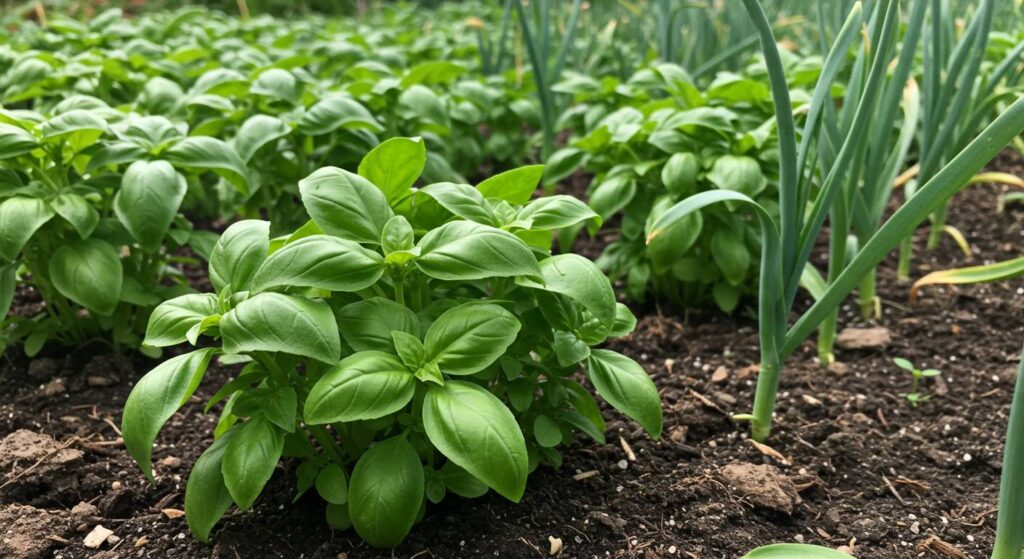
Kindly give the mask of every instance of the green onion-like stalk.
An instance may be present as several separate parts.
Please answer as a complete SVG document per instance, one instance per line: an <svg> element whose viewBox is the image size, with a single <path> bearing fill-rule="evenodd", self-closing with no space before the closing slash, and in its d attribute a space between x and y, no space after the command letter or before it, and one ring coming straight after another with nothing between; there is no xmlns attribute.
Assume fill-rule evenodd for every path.
<svg viewBox="0 0 1024 559"><path fill-rule="evenodd" d="M1018 369L1014 395L1012 401L1003 459L999 498L999 509L996 536L992 559L1020 559L1024 541L1024 356Z"/></svg>

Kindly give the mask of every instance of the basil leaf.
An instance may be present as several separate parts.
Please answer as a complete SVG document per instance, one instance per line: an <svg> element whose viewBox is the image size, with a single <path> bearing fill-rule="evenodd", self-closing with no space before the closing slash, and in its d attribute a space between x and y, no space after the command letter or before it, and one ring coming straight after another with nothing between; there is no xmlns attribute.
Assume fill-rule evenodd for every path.
<svg viewBox="0 0 1024 559"><path fill-rule="evenodd" d="M72 193L61 193L50 202L50 206L63 218L74 227L82 239L89 237L99 223L100 217L98 211L82 196Z"/></svg>
<svg viewBox="0 0 1024 559"><path fill-rule="evenodd" d="M25 129L9 124L0 122L0 160L19 156L30 152L38 146L38 139Z"/></svg>
<svg viewBox="0 0 1024 559"><path fill-rule="evenodd" d="M282 455L284 444L284 434L261 415L247 421L238 428L237 432L228 444L224 454L221 468L225 484L231 496L241 509L246 510L251 507L270 478Z"/></svg>
<svg viewBox="0 0 1024 559"><path fill-rule="evenodd" d="M349 511L352 524L359 536L375 547L386 548L398 545L409 532L419 513L423 498L425 480L421 461L414 448L405 438L400 436L378 443L360 457L352 473L348 491Z"/></svg>
<svg viewBox="0 0 1024 559"><path fill-rule="evenodd" d="M583 202L571 196L561 195L542 197L525 206L516 216L516 220L527 223L526 227L531 230L550 230L566 228L590 220L594 227L599 227L602 222L601 217Z"/></svg>
<svg viewBox="0 0 1024 559"><path fill-rule="evenodd" d="M353 292L369 287L378 281L384 273L384 259L376 252L366 249L354 242L325 235L312 235L287 244L267 258L253 276L251 290L258 291L282 285L301 287L315 287L334 291Z"/></svg>
<svg viewBox="0 0 1024 559"><path fill-rule="evenodd" d="M0 265L0 323L6 316L10 309L16 289L17 272L17 266L12 263L7 265Z"/></svg>
<svg viewBox="0 0 1024 559"><path fill-rule="evenodd" d="M335 167L326 167L318 170L299 182L299 189L304 206L312 219L324 232L356 242L379 245L384 226L394 215L383 192L371 182L360 176Z"/></svg>
<svg viewBox="0 0 1024 559"><path fill-rule="evenodd" d="M228 446L237 432L232 430L213 442L196 461L189 475L185 492L184 503L187 524L195 536L205 543L209 543L209 536L212 529L233 503L231 495L225 484L222 469L223 457Z"/></svg>
<svg viewBox="0 0 1024 559"><path fill-rule="evenodd" d="M171 416L187 402L200 383L214 353L215 348L205 348L172 358L157 366L140 379L126 400L121 425L125 446L150 482L154 480L151 462L153 443L161 428Z"/></svg>
<svg viewBox="0 0 1024 559"><path fill-rule="evenodd" d="M263 114L257 114L250 117L242 124L233 140L233 146L238 155L243 162L249 162L261 148L291 133L291 128L279 118Z"/></svg>
<svg viewBox="0 0 1024 559"><path fill-rule="evenodd" d="M315 486L320 496L330 504L343 505L348 502L348 487L347 478L343 469L335 463L330 463L317 474L315 481Z"/></svg>
<svg viewBox="0 0 1024 559"><path fill-rule="evenodd" d="M500 199L516 205L524 204L529 201L544 173L544 165L532 165L517 168L493 176L478 184L476 188L484 197Z"/></svg>
<svg viewBox="0 0 1024 559"><path fill-rule="evenodd" d="M616 312L616 302L614 292L608 279L592 261L575 254L559 254L540 261L540 274L545 283L539 283L528 278L516 278L516 283L523 286L568 296L589 311L608 329L614 324Z"/></svg>
<svg viewBox="0 0 1024 559"><path fill-rule="evenodd" d="M323 98L315 104L302 116L297 125L297 129L302 135L313 136L327 134L340 128L353 129L364 129L373 132L378 132L384 130L379 123L364 106L346 95L334 94Z"/></svg>
<svg viewBox="0 0 1024 559"><path fill-rule="evenodd" d="M266 258L269 251L269 222L257 220L243 220L235 223L228 227L214 246L209 259L209 272L211 283L219 292L229 285L234 292L244 291L248 288L250 280L257 269Z"/></svg>
<svg viewBox="0 0 1024 559"><path fill-rule="evenodd" d="M450 460L508 499L518 503L524 493L528 470L527 450L525 440L513 414L498 398L480 386L465 381L447 381L444 386L431 385L426 394L422 410L424 427L432 444Z"/></svg>
<svg viewBox="0 0 1024 559"><path fill-rule="evenodd" d="M189 330L209 316L218 314L219 310L217 298L214 294L205 293L201 294L187 294L164 302L157 306L150 316L143 344L153 347L164 347L178 344L186 341Z"/></svg>
<svg viewBox="0 0 1024 559"><path fill-rule="evenodd" d="M394 352L392 331L400 331L419 336L421 323L415 313L408 308L388 299L375 297L344 306L336 314L337 322L346 343L358 352L373 350L387 352Z"/></svg>
<svg viewBox="0 0 1024 559"><path fill-rule="evenodd" d="M420 240L421 255L412 262L425 274L436 279L449 280L472 280L499 277L536 276L540 273L536 259L528 246L519 238L505 231L489 226L466 221L453 221L429 232Z"/></svg>
<svg viewBox="0 0 1024 559"><path fill-rule="evenodd" d="M159 250L185 196L187 189L186 180L166 161L147 161L141 160L133 163L126 171L122 178L121 187L114 200L114 209L117 217L145 251L153 253Z"/></svg>
<svg viewBox="0 0 1024 559"><path fill-rule="evenodd" d="M426 163L426 147L422 138L402 138L398 137L386 140L370 151L363 159L358 168L358 174L367 179L379 188L391 203L401 200L411 193L411 188L422 172Z"/></svg>
<svg viewBox="0 0 1024 559"><path fill-rule="evenodd" d="M328 370L312 388L306 401L304 415L307 423L318 424L374 419L388 415L402 409L412 398L415 388L414 377L405 365L393 355L376 351L363 351L348 357Z"/></svg>
<svg viewBox="0 0 1024 559"><path fill-rule="evenodd" d="M182 140L167 150L164 154L168 161L177 166L213 171L233 184L243 193L248 194L248 171L244 162L231 146L221 140L207 136L191 136Z"/></svg>
<svg viewBox="0 0 1024 559"><path fill-rule="evenodd" d="M767 187L767 180L763 173L757 160L748 156L725 155L716 159L707 175L707 179L718 188L737 191L753 198Z"/></svg>
<svg viewBox="0 0 1024 559"><path fill-rule="evenodd" d="M455 215L471 221L488 225L497 225L496 220L485 199L480 192L468 185L445 182L426 185L418 191L430 196L450 212Z"/></svg>
<svg viewBox="0 0 1024 559"><path fill-rule="evenodd" d="M49 264L50 278L54 286L61 294L97 314L107 316L113 313L120 299L123 280L123 272L121 260L116 249L108 243L94 238L77 240L64 244L52 254Z"/></svg>
<svg viewBox="0 0 1024 559"><path fill-rule="evenodd" d="M280 352L308 357L326 363L335 363L339 360L341 351L339 334L336 322L330 308L326 303L277 293L260 293L240 303L235 308L223 315L219 324L225 353L234 354L256 351Z"/></svg>
<svg viewBox="0 0 1024 559"><path fill-rule="evenodd" d="M52 218L54 214L53 210L40 199L17 196L3 201L0 205L0 258L9 261L14 261L26 243L38 229Z"/></svg>
<svg viewBox="0 0 1024 559"><path fill-rule="evenodd" d="M427 330L424 343L427 361L436 363L444 373L455 375L469 375L484 369L502 356L515 339L521 328L521 323L512 313L497 305L486 303L466 303L444 312Z"/></svg>
<svg viewBox="0 0 1024 559"><path fill-rule="evenodd" d="M641 366L631 359L613 351L601 349L593 349L587 364L588 375L597 392L616 409L635 420L655 439L660 437L663 422L660 397L656 386Z"/></svg>

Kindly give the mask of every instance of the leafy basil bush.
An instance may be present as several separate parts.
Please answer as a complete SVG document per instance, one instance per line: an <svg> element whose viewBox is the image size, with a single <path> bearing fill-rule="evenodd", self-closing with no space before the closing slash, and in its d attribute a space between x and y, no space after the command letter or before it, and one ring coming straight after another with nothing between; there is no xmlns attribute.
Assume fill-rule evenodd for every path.
<svg viewBox="0 0 1024 559"><path fill-rule="evenodd" d="M684 69L672 64L658 64L638 71L624 84L609 76L601 80L578 74L569 75L557 88L576 97L577 104L565 115L562 125L575 131L571 144L556 153L549 165L547 183L580 169L594 177L588 189L590 206L608 222L616 221L619 237L606 248L597 263L613 277L624 279L628 296L641 301L649 291L682 305L697 306L714 302L721 310L733 311L742 295L754 293L761 234L740 207L725 204L701 215L694 214L647 246L645 228L676 202L698 192L716 189L736 190L770 206L775 195L777 148L769 89L763 79L722 72L705 90L698 89ZM803 72L814 74L813 66Z"/></svg>
<svg viewBox="0 0 1024 559"><path fill-rule="evenodd" d="M176 250L189 244L202 255L217 237L195 231L179 211L190 185L199 185L201 174L210 171L227 176L240 190L248 187L246 168L232 148L223 141L208 137L188 136L166 118L123 114L93 97L75 95L57 103L48 114L27 110L0 110L0 343L0 347L21 340L28 355L35 355L49 339L69 346L97 338L111 341L117 346L138 346L150 310L165 299L190 291L185 276L171 264L191 260L173 255ZM6 316L18 284L33 288L43 298L44 308L35 316Z"/></svg>
<svg viewBox="0 0 1024 559"><path fill-rule="evenodd" d="M148 373L128 396L122 424L126 446L150 479L152 445L163 423L192 396L214 356L226 363L245 363L239 375L219 389L206 408L225 402L212 446L197 460L188 481L184 503L189 527L203 541L233 502L245 510L253 505L282 457L296 458L297 494L313 489L327 502L327 521L336 528L352 527L374 547L396 546L423 515L427 501L438 503L449 492L472 499L492 490L515 502L523 496L528 473L541 464L560 465L559 447L579 431L601 442L604 421L579 372L610 405L639 422L653 438L661 435L662 415L657 389L640 365L622 354L594 347L631 332L636 322L628 308L616 302L609 281L593 263L575 254L549 255L552 231L580 224L596 228L601 218L583 203L567 195L530 199L544 168L524 167L491 177L476 186L441 182L413 188L427 161L424 141L397 137L381 144L363 159L356 174L334 167L321 168L300 182L299 191L311 221L287 237L269 238L267 221L243 220L228 228L212 250L209 273L217 293L188 294L160 304L150 319L145 343L159 348L209 337L214 342L168 360Z"/></svg>

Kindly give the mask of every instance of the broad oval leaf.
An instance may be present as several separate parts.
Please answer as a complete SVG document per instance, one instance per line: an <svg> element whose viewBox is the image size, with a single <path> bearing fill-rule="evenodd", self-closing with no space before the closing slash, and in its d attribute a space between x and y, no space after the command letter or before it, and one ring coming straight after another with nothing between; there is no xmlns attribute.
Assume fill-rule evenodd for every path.
<svg viewBox="0 0 1024 559"><path fill-rule="evenodd" d="M14 261L24 246L36 231L53 217L55 212L40 199L17 196L6 199L0 205L0 257L7 261Z"/></svg>
<svg viewBox="0 0 1024 559"><path fill-rule="evenodd" d="M82 240L77 240L64 244L52 254L49 264L50 278L54 286L61 294L95 313L105 316L113 313L120 299L123 282L123 272L121 260L116 249L104 241L93 238Z"/></svg>
<svg viewBox="0 0 1024 559"><path fill-rule="evenodd" d="M528 460L525 440L513 414L497 397L478 385L462 381L447 381L444 386L430 386L423 402L423 417L424 427L430 440L447 458L508 499L518 503L524 493L528 470Z"/></svg>
<svg viewBox="0 0 1024 559"><path fill-rule="evenodd" d="M225 353L236 354L255 351L279 352L303 356L327 363L336 363L340 358L341 346L337 324L329 306L323 302L271 292L259 294L244 301L223 316L219 324Z"/></svg>
<svg viewBox="0 0 1024 559"><path fill-rule="evenodd" d="M166 161L149 161L139 160L129 166L122 178L121 187L114 201L114 210L119 220L138 242L142 248L148 252L155 252L159 250L187 191L186 180Z"/></svg>
<svg viewBox="0 0 1024 559"><path fill-rule="evenodd" d="M434 183L423 187L418 191L431 197L447 210L457 216L475 222L490 225L496 225L495 218L486 201L479 191L468 185L452 183Z"/></svg>
<svg viewBox="0 0 1024 559"><path fill-rule="evenodd" d="M517 168L493 176L478 184L476 188L484 197L500 199L516 205L523 204L529 201L544 174L544 165L532 165Z"/></svg>
<svg viewBox="0 0 1024 559"><path fill-rule="evenodd" d="M630 358L610 350L593 349L587 363L588 375L597 392L616 409L635 420L645 429L652 438L659 439L662 429L663 419L660 397L656 386L641 366Z"/></svg>
<svg viewBox="0 0 1024 559"><path fill-rule="evenodd" d="M514 314L497 305L488 303L465 303L443 313L427 330L424 343L427 360L436 363L443 373L455 375L469 375L484 369L500 357L515 340L522 325Z"/></svg>
<svg viewBox="0 0 1024 559"><path fill-rule="evenodd" d="M393 352L394 346L391 333L396 330L418 336L420 332L420 320L412 310L391 300L379 297L375 297L344 306L336 314L337 323L347 344L357 351L367 351L371 350Z"/></svg>
<svg viewBox="0 0 1024 559"><path fill-rule="evenodd" d="M209 272L211 283L219 291L230 285L234 293L248 289L250 280L255 272L266 258L269 251L269 222L257 220L245 220L234 223L226 229L214 246L209 259Z"/></svg>
<svg viewBox="0 0 1024 559"><path fill-rule="evenodd" d="M25 129L6 123L0 122L0 159L12 158L30 152L38 146L38 139Z"/></svg>
<svg viewBox="0 0 1024 559"><path fill-rule="evenodd" d="M389 138L374 148L363 158L358 168L358 174L367 179L379 188L392 203L405 197L411 192L411 188L424 169L426 162L426 147L422 138L398 138Z"/></svg>
<svg viewBox="0 0 1024 559"><path fill-rule="evenodd" d="M300 133L310 136L327 134L343 127L353 129L365 129L375 133L384 129L364 106L348 96L336 94L325 97L312 106L302 117L298 123L297 128Z"/></svg>
<svg viewBox="0 0 1024 559"><path fill-rule="evenodd" d="M278 139L288 135L291 131L290 127L279 118L263 114L256 114L245 121L241 126L232 142L235 150L243 162L248 163L257 152L264 146Z"/></svg>
<svg viewBox="0 0 1024 559"><path fill-rule="evenodd" d="M422 463L415 449L402 435L378 443L361 456L352 473L348 491L349 512L352 524L359 536L375 547L384 548L396 546L405 538L415 521L420 510L424 493L424 476Z"/></svg>
<svg viewBox="0 0 1024 559"><path fill-rule="evenodd" d="M169 359L153 369L140 379L129 395L125 403L121 426L125 445L148 479L153 482L152 464L151 460L153 443L159 431L169 418L188 401L200 383L214 353L215 348L205 348Z"/></svg>
<svg viewBox="0 0 1024 559"><path fill-rule="evenodd" d="M517 221L523 221L525 227L531 230L550 230L567 228L590 220L595 228L602 224L602 218L583 202L571 196L561 195L542 197L535 200L521 210L516 217Z"/></svg>
<svg viewBox="0 0 1024 559"><path fill-rule="evenodd" d="M255 273L252 280L251 290L258 291L281 285L300 287L315 287L334 291L353 292L369 287L380 279L384 271L384 261L380 254L364 248L355 242L326 235L312 235L287 244L269 256Z"/></svg>
<svg viewBox="0 0 1024 559"><path fill-rule="evenodd" d="M78 194L65 192L60 194L50 201L50 206L63 218L75 228L81 238L88 238L98 225L100 218L98 211L84 198Z"/></svg>
<svg viewBox="0 0 1024 559"><path fill-rule="evenodd" d="M348 357L329 369L317 382L311 390L305 404L305 419L308 424L319 424L374 419L388 415L402 409L411 399L415 390L415 378L405 365L392 354L375 351L363 351Z"/></svg>
<svg viewBox="0 0 1024 559"><path fill-rule="evenodd" d="M167 150L164 154L168 161L177 166L213 171L227 179L244 193L248 193L248 171L245 163L231 146L221 140L207 136L191 136L182 140Z"/></svg>
<svg viewBox="0 0 1024 559"><path fill-rule="evenodd" d="M225 484L234 501L244 510L250 509L271 476L282 455L284 444L284 433L261 415L249 420L239 427L224 452L221 468Z"/></svg>
<svg viewBox="0 0 1024 559"><path fill-rule="evenodd" d="M394 215L383 192L372 183L363 177L335 167L324 167L299 182L299 188L303 203L312 220L326 233L360 243L379 244L384 226Z"/></svg>
<svg viewBox="0 0 1024 559"><path fill-rule="evenodd" d="M764 175L757 160L748 156L725 155L717 159L706 176L708 180L720 189L731 190L743 193L750 197L754 197L767 187L767 180Z"/></svg>
<svg viewBox="0 0 1024 559"><path fill-rule="evenodd" d="M237 432L232 430L214 441L195 462L189 475L185 492L184 503L187 524L195 536L205 543L209 543L209 533L234 502L225 484L222 469L223 457L229 443Z"/></svg>
<svg viewBox="0 0 1024 559"><path fill-rule="evenodd" d="M421 255L413 262L421 271L431 277L444 280L472 280L499 277L538 276L540 271L536 259L528 246L519 238L505 231L485 225L466 221L453 221L431 231L420 240Z"/></svg>
<svg viewBox="0 0 1024 559"><path fill-rule="evenodd" d="M178 344L186 341L189 330L210 316L219 313L217 296L207 293L199 294L186 294L164 302L157 306L151 314L148 322L144 344L153 347L164 347Z"/></svg>
<svg viewBox="0 0 1024 559"><path fill-rule="evenodd" d="M590 312L609 329L615 323L616 303L614 292L608 279L592 261L575 254L559 254L540 261L540 272L544 282L539 283L527 278L517 278L517 283L524 286L565 295L577 302Z"/></svg>

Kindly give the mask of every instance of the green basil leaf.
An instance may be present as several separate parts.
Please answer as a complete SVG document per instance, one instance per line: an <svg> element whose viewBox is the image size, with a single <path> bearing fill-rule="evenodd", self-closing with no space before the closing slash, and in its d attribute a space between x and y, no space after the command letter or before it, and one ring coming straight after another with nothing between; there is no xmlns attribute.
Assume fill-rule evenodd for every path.
<svg viewBox="0 0 1024 559"><path fill-rule="evenodd" d="M100 218L98 211L82 196L72 193L61 193L50 202L50 206L63 218L74 227L82 239L89 237L98 225Z"/></svg>
<svg viewBox="0 0 1024 559"><path fill-rule="evenodd" d="M379 244L384 226L394 214L384 193L372 183L360 176L335 167L326 167L318 170L299 182L299 188L303 203L312 220L326 233L360 243Z"/></svg>
<svg viewBox="0 0 1024 559"><path fill-rule="evenodd" d="M289 102L296 105L300 100L301 92L300 85L292 73L280 68L270 68L260 73L250 86L250 94L260 95Z"/></svg>
<svg viewBox="0 0 1024 559"><path fill-rule="evenodd" d="M290 386L281 386L268 394L263 404L263 414L267 420L287 433L295 433L298 401L296 390Z"/></svg>
<svg viewBox="0 0 1024 559"><path fill-rule="evenodd" d="M750 254L743 240L743 236L727 228L719 228L714 233L711 240L712 254L714 260L725 277L731 284L738 285L743 282L750 267Z"/></svg>
<svg viewBox="0 0 1024 559"><path fill-rule="evenodd" d="M41 131L45 140L63 139L76 153L93 144L108 130L106 122L91 111L83 109L76 109L65 112L50 119L41 126Z"/></svg>
<svg viewBox="0 0 1024 559"><path fill-rule="evenodd" d="M404 364L411 370L415 370L421 367L426 361L426 351L422 342L417 336L401 331L392 331L391 333L396 352Z"/></svg>
<svg viewBox="0 0 1024 559"><path fill-rule="evenodd" d="M635 420L655 439L660 437L663 422L660 397L656 386L641 366L630 358L610 350L593 349L587 364L588 375L597 392L616 409Z"/></svg>
<svg viewBox="0 0 1024 559"><path fill-rule="evenodd" d="M336 314L338 324L346 343L358 352L371 350L387 352L394 352L392 331L400 331L419 336L420 330L419 318L408 308L388 299L375 297L347 305L339 310Z"/></svg>
<svg viewBox="0 0 1024 559"><path fill-rule="evenodd" d="M119 220L138 242L142 248L148 252L155 252L159 250L185 196L187 189L185 178L181 175L167 161L139 161L133 163L122 176L121 187L114 201L114 210Z"/></svg>
<svg viewBox="0 0 1024 559"><path fill-rule="evenodd" d="M107 316L113 313L120 299L123 280L122 264L117 250L109 244L98 239L91 238L83 240L76 240L62 245L52 255L49 264L49 272L53 285L61 294L97 314Z"/></svg>
<svg viewBox="0 0 1024 559"><path fill-rule="evenodd" d="M567 367L574 365L590 356L590 347L578 338L574 333L560 330L555 330L553 348L556 354L557 360L560 366Z"/></svg>
<svg viewBox="0 0 1024 559"><path fill-rule="evenodd" d="M269 249L269 222L257 220L245 220L234 223L226 229L214 246L209 259L209 272L211 283L219 292L229 285L234 292L247 290L251 278L267 256Z"/></svg>
<svg viewBox="0 0 1024 559"><path fill-rule="evenodd" d="M246 510L251 507L272 475L282 455L285 435L264 417L255 417L242 424L227 445L222 462L222 472L225 484L231 496L241 509Z"/></svg>
<svg viewBox="0 0 1024 559"><path fill-rule="evenodd" d="M384 272L384 261L380 254L364 248L355 242L326 235L313 235L289 243L269 256L253 275L251 286L252 291L260 291L277 286L312 287L344 292L355 292L371 286L379 280Z"/></svg>
<svg viewBox="0 0 1024 559"><path fill-rule="evenodd" d="M376 351L363 351L348 357L329 369L312 388L306 401L304 415L307 423L318 424L374 419L388 415L402 409L411 399L415 390L414 377L405 365L394 355Z"/></svg>
<svg viewBox="0 0 1024 559"><path fill-rule="evenodd" d="M224 480L222 469L223 458L228 445L234 437L236 431L229 431L223 436L217 439L213 443L196 461L189 475L184 498L185 511L187 524L195 536L205 543L209 543L209 535L213 528L228 510L233 502Z"/></svg>
<svg viewBox="0 0 1024 559"><path fill-rule="evenodd" d="M414 448L405 438L400 436L378 443L360 457L352 473L348 491L349 511L352 523L359 536L375 547L387 548L396 546L405 538L418 516L423 499L425 478L421 461Z"/></svg>
<svg viewBox="0 0 1024 559"><path fill-rule="evenodd" d="M608 337L615 338L626 336L634 331L637 323L637 319L626 305L620 303L616 303L615 321L611 329L608 334Z"/></svg>
<svg viewBox="0 0 1024 559"><path fill-rule="evenodd" d="M537 187L544 173L544 165L531 165L510 170L491 177L478 184L476 188L484 197L500 199L516 205L524 204L529 201Z"/></svg>
<svg viewBox="0 0 1024 559"><path fill-rule="evenodd" d="M748 156L724 155L716 160L707 175L707 179L718 188L737 191L753 198L767 187L767 180L763 173L757 160Z"/></svg>
<svg viewBox="0 0 1024 559"><path fill-rule="evenodd" d="M335 94L327 96L316 103L302 116L297 125L297 130L304 135L313 136L327 134L340 128L353 129L364 129L373 132L381 132L383 128L364 106L346 95Z"/></svg>
<svg viewBox="0 0 1024 559"><path fill-rule="evenodd" d="M381 239L381 244L385 254L390 255L396 252L403 252L411 250L414 246L415 242L415 234L411 225L404 216L398 215L390 219L385 225Z"/></svg>
<svg viewBox="0 0 1024 559"><path fill-rule="evenodd" d="M424 344L428 361L435 362L445 374L466 375L475 373L487 367L500 357L514 341L522 325L514 314L495 304L483 303L466 303L450 309L439 316L426 332Z"/></svg>
<svg viewBox="0 0 1024 559"><path fill-rule="evenodd" d="M125 446L147 478L153 482L151 459L153 443L161 428L171 416L187 402L200 383L214 353L215 348L205 348L172 358L157 366L140 379L126 400L121 425Z"/></svg>
<svg viewBox="0 0 1024 559"><path fill-rule="evenodd" d="M308 357L326 363L336 363L340 358L341 349L338 328L332 312L326 303L277 293L260 293L244 301L221 317L219 325L225 352L235 354L256 351L280 352Z"/></svg>
<svg viewBox="0 0 1024 559"><path fill-rule="evenodd" d="M548 230L561 229L585 222L589 220L594 228L599 227L602 222L602 218L583 202L571 196L561 195L538 198L520 210L515 220L529 224L523 226L531 230Z"/></svg>
<svg viewBox="0 0 1024 559"><path fill-rule="evenodd" d="M232 147L223 141L209 136L191 136L182 140L167 150L164 154L168 161L177 166L213 171L233 184L242 192L247 194L249 184L246 164Z"/></svg>
<svg viewBox="0 0 1024 559"><path fill-rule="evenodd" d="M557 422L546 415L541 414L535 418L533 426L534 435L537 442L542 448L554 448L561 444L563 439L563 434L561 429Z"/></svg>
<svg viewBox="0 0 1024 559"><path fill-rule="evenodd" d="M536 259L528 246L519 238L505 231L489 226L466 221L453 221L433 230L420 240L421 255L413 262L425 275L442 280L472 280L499 277L536 276L540 273Z"/></svg>
<svg viewBox="0 0 1024 559"><path fill-rule="evenodd" d="M178 344L186 341L189 330L209 316L219 314L217 296L205 292L202 294L187 294L164 302L157 306L150 316L143 344L154 347L164 347Z"/></svg>
<svg viewBox="0 0 1024 559"><path fill-rule="evenodd" d="M0 258L9 261L14 261L24 246L36 231L54 216L53 210L40 199L17 196L6 199L0 205Z"/></svg>
<svg viewBox="0 0 1024 559"><path fill-rule="evenodd" d="M486 485L464 469L456 465L454 462L448 461L442 467L439 472L446 488L457 495L466 498L477 498L487 493L488 489Z"/></svg>
<svg viewBox="0 0 1024 559"><path fill-rule="evenodd" d="M528 460L525 440L513 414L497 397L478 385L461 381L447 381L444 386L431 385L426 394L422 410L424 427L430 440L447 458L508 499L518 503L524 493L528 470Z"/></svg>
<svg viewBox="0 0 1024 559"><path fill-rule="evenodd" d="M19 156L30 152L38 146L38 139L25 129L9 124L0 122L0 160Z"/></svg>
<svg viewBox="0 0 1024 559"><path fill-rule="evenodd" d="M291 128L279 118L263 114L256 114L247 119L241 126L232 142L234 148L240 158L244 162L249 162L262 147L291 133Z"/></svg>
<svg viewBox="0 0 1024 559"><path fill-rule="evenodd" d="M592 261L575 254L559 254L540 261L540 270L544 283L539 283L527 278L516 278L516 283L523 286L568 296L589 311L608 329L614 324L616 312L616 304L614 292L608 279Z"/></svg>
<svg viewBox="0 0 1024 559"><path fill-rule="evenodd" d="M693 152L674 153L667 161L662 169L661 175L662 181L668 192L677 198L694 192L698 174L700 170L700 161Z"/></svg>
<svg viewBox="0 0 1024 559"><path fill-rule="evenodd" d="M367 179L382 191L390 202L394 203L410 194L411 188L422 172L426 163L426 147L422 138L403 138L399 137L386 140L367 153L358 167L358 174Z"/></svg>
<svg viewBox="0 0 1024 559"><path fill-rule="evenodd" d="M430 196L448 211L457 216L471 221L488 225L496 225L495 218L486 201L479 191L468 185L445 182L426 185L418 191Z"/></svg>
<svg viewBox="0 0 1024 559"><path fill-rule="evenodd" d="M589 205L595 211L606 221L628 205L636 195L637 190L636 181L630 177L623 174L607 178L596 186L590 194Z"/></svg>
<svg viewBox="0 0 1024 559"><path fill-rule="evenodd" d="M346 474L341 467L334 463L330 463L318 473L315 482L315 486L320 496L329 503L339 505L345 505L348 501L348 486Z"/></svg>

